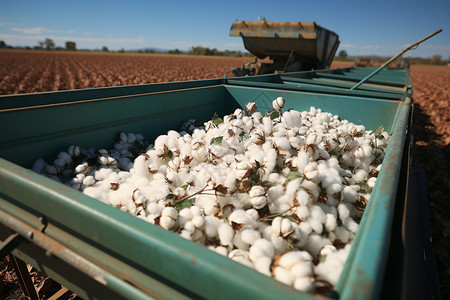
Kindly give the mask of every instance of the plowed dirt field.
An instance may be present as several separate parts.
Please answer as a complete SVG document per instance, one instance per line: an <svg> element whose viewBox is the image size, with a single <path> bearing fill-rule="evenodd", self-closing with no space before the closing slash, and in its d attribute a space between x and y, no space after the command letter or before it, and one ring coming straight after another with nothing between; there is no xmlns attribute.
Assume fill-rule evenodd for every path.
<svg viewBox="0 0 450 300"><path fill-rule="evenodd" d="M153 83L176 81L194 80L223 77L224 75L233 76L229 68L242 65L245 60L249 62L250 58L207 57L180 55L159 55L82 52L78 53L50 51L14 51L2 50L0 54L0 94L26 93L33 92L59 90Z"/></svg>

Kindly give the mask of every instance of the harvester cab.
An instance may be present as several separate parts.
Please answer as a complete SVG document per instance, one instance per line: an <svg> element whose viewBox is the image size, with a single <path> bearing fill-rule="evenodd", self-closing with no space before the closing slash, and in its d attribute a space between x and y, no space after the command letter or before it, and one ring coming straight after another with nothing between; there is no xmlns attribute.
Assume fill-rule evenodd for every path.
<svg viewBox="0 0 450 300"><path fill-rule="evenodd" d="M286 72L305 71L315 69L325 69L330 67L340 42L337 34L329 30L322 27L314 22L272 22L264 20L260 21L235 21L232 25L230 31L230 36L241 36L243 40L245 48L256 57L255 61L247 63L238 69L237 67L230 69L235 76L256 75L274 73L275 71L282 72ZM272 62L261 62L257 59L264 59L268 57Z"/></svg>

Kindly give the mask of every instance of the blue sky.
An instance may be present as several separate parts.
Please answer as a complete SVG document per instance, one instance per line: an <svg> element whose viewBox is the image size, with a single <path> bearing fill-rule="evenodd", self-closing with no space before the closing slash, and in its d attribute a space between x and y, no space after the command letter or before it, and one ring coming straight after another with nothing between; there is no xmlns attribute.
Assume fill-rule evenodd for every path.
<svg viewBox="0 0 450 300"><path fill-rule="evenodd" d="M66 41L75 41L78 48L96 49L106 46L111 50L144 48L151 47L186 50L198 45L221 50L244 50L242 39L238 37L229 37L230 26L236 19L252 21L263 15L268 21L294 21L315 22L339 35L341 43L338 51L345 50L351 55L371 55L393 56L411 44L440 28L444 31L422 44L416 50L407 52L406 56L430 57L437 53L445 59L450 58L450 0L415 0L367 1L339 0L291 1L281 0L237 1L231 0L211 1L114 1L48 1L0 0L0 39L13 46L34 46L46 38L52 38L57 46L64 46Z"/></svg>

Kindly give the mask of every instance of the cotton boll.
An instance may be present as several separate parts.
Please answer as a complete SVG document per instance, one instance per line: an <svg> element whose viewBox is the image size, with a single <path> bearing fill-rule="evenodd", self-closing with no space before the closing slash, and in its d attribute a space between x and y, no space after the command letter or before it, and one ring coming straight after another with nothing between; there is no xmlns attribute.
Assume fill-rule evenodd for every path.
<svg viewBox="0 0 450 300"><path fill-rule="evenodd" d="M253 207L256 209L262 209L265 205L266 207L267 202L267 198L264 196L258 196L260 197L255 197L251 198L251 202Z"/></svg>
<svg viewBox="0 0 450 300"><path fill-rule="evenodd" d="M285 99L282 97L277 97L274 101L273 99L272 105L275 110L279 110L283 108L285 103Z"/></svg>
<svg viewBox="0 0 450 300"><path fill-rule="evenodd" d="M355 183L359 183L362 182L367 178L368 174L369 173L365 170L361 169L357 171L356 172L352 177L352 179Z"/></svg>
<svg viewBox="0 0 450 300"><path fill-rule="evenodd" d="M159 224L161 227L167 230L170 230L175 224L175 220L167 216L162 216L160 219Z"/></svg>
<svg viewBox="0 0 450 300"><path fill-rule="evenodd" d="M161 213L162 216L165 216L170 218L174 220L176 220L178 216L178 213L176 209L172 207L164 207L164 208Z"/></svg>
<svg viewBox="0 0 450 300"><path fill-rule="evenodd" d="M336 247L332 245L326 245L321 249L320 254L320 255L325 256L329 255L337 251Z"/></svg>
<svg viewBox="0 0 450 300"><path fill-rule="evenodd" d="M94 176L95 180L100 181L102 181L109 177L110 174L114 172L111 169L107 168L102 168L96 171L95 170Z"/></svg>
<svg viewBox="0 0 450 300"><path fill-rule="evenodd" d="M309 144L313 144L317 145L321 143L323 138L323 136L314 132L309 134L308 133L306 140L306 144L311 145Z"/></svg>
<svg viewBox="0 0 450 300"><path fill-rule="evenodd" d="M280 174L278 173L270 173L267 177L267 181L269 181L273 183L275 183L279 181L280 179Z"/></svg>
<svg viewBox="0 0 450 300"><path fill-rule="evenodd" d="M236 209L229 215L228 219L231 225L232 221L233 222L237 224L243 224L243 225L242 229L247 228L253 228L254 226L254 220L242 209Z"/></svg>
<svg viewBox="0 0 450 300"><path fill-rule="evenodd" d="M219 247L215 247L214 250L217 253L221 255L226 257L228 256L228 252L227 248L222 246L217 246Z"/></svg>
<svg viewBox="0 0 450 300"><path fill-rule="evenodd" d="M43 171L46 165L46 163L41 157L34 162L32 168L30 169L39 174L43 173Z"/></svg>
<svg viewBox="0 0 450 300"><path fill-rule="evenodd" d="M154 144L155 149L160 149L161 151L164 147L164 146L168 147L168 136L166 135L161 135L157 137Z"/></svg>
<svg viewBox="0 0 450 300"><path fill-rule="evenodd" d="M73 158L74 158L78 157L81 153L81 149L80 147L75 145L71 145L68 149L68 154Z"/></svg>
<svg viewBox="0 0 450 300"><path fill-rule="evenodd" d="M302 150L298 152L297 157L294 161L294 165L296 166L298 172L303 173L305 168L310 161L310 157L307 152L306 152Z"/></svg>
<svg viewBox="0 0 450 300"><path fill-rule="evenodd" d="M322 248L326 245L331 243L328 238L324 238L317 234L312 234L308 236L308 238L306 244L304 245L304 249L310 253L313 257L317 256L321 248Z"/></svg>
<svg viewBox="0 0 450 300"><path fill-rule="evenodd" d="M343 219L342 223L345 228L351 232L355 234L356 234L357 230L359 226L359 224L355 222L352 218L348 218L344 220Z"/></svg>
<svg viewBox="0 0 450 300"><path fill-rule="evenodd" d="M309 279L309 278L313 277L313 273L311 261L297 261L290 269L291 273L293 274L296 279L305 277Z"/></svg>
<svg viewBox="0 0 450 300"><path fill-rule="evenodd" d="M250 198L257 197L265 195L265 190L262 186L256 185L254 186L253 186L249 192L249 196L252 197Z"/></svg>
<svg viewBox="0 0 450 300"><path fill-rule="evenodd" d="M197 216L201 216L202 215L202 211L200 207L193 205L195 206L192 206L189 208L191 212L193 217Z"/></svg>
<svg viewBox="0 0 450 300"><path fill-rule="evenodd" d="M58 169L55 166L51 165L47 165L45 168L45 169L47 173L47 174L51 175L55 175L59 173Z"/></svg>
<svg viewBox="0 0 450 300"><path fill-rule="evenodd" d="M336 237L338 239L344 243L344 244L348 242L349 240L349 234L347 230L342 226L338 226L335 231Z"/></svg>
<svg viewBox="0 0 450 300"><path fill-rule="evenodd" d="M319 279L324 279L334 285L338 283L337 282L343 269L346 260L350 251L351 245L347 244L344 249L335 250L327 255L325 261L321 263L316 266L315 271Z"/></svg>
<svg viewBox="0 0 450 300"><path fill-rule="evenodd" d="M191 232L187 230L181 230L180 234L179 235L185 239L190 240L192 240Z"/></svg>
<svg viewBox="0 0 450 300"><path fill-rule="evenodd" d="M291 272L281 267L276 267L275 269L274 267L273 274L275 279L287 285L291 286L293 283L295 279L295 278L291 273Z"/></svg>
<svg viewBox="0 0 450 300"><path fill-rule="evenodd" d="M218 229L222 222L222 221L217 218L213 216L205 216L204 221L204 231L207 239L212 240L214 240L218 235Z"/></svg>
<svg viewBox="0 0 450 300"><path fill-rule="evenodd" d="M55 159L53 163L55 167L56 167L61 170L62 169L66 167L66 163L63 159L57 158L59 159Z"/></svg>
<svg viewBox="0 0 450 300"><path fill-rule="evenodd" d="M286 193L287 196L289 196L293 197L297 192L300 188L301 179L297 178L297 179L292 180L287 184L285 193Z"/></svg>
<svg viewBox="0 0 450 300"><path fill-rule="evenodd" d="M72 156L68 153L63 151L61 152L57 155L57 158L63 160L67 166L68 165L71 163L72 163Z"/></svg>
<svg viewBox="0 0 450 300"><path fill-rule="evenodd" d="M312 230L312 228L309 222L308 221L304 221L299 223L298 227L300 231L303 236L307 236L311 234Z"/></svg>
<svg viewBox="0 0 450 300"><path fill-rule="evenodd" d="M243 110L239 108L237 108L234 112L233 114L235 115L237 119L242 119L244 116L245 115Z"/></svg>
<svg viewBox="0 0 450 300"><path fill-rule="evenodd" d="M237 249L230 252L229 257L230 258L235 261L248 267L252 268L253 266L253 264L249 261L248 256L249 255L243 255L242 253L238 252L240 254L234 254L233 251L239 251L246 252L238 249Z"/></svg>
<svg viewBox="0 0 450 300"><path fill-rule="evenodd" d="M306 191L306 190L301 187L300 187L297 193L296 194L296 198L300 206L305 207L311 204L312 202L312 200L310 196Z"/></svg>
<svg viewBox="0 0 450 300"><path fill-rule="evenodd" d="M204 224L205 226L205 221L203 217L201 216L196 216L192 218L192 222L195 227L198 228L203 228Z"/></svg>
<svg viewBox="0 0 450 300"><path fill-rule="evenodd" d="M337 183L332 183L331 185L327 186L326 190L329 195L333 195L339 193L343 190L344 186L340 183L336 182ZM338 201L342 200L339 197Z"/></svg>
<svg viewBox="0 0 450 300"><path fill-rule="evenodd" d="M91 186L92 187L86 187L83 191L84 194L92 198L97 199L100 197L100 193L102 193L103 192L99 189Z"/></svg>
<svg viewBox="0 0 450 300"><path fill-rule="evenodd" d="M294 136L289 138L289 141L291 145L291 148L296 150L298 151L300 150L302 145L304 145L304 140L297 136Z"/></svg>
<svg viewBox="0 0 450 300"><path fill-rule="evenodd" d="M264 127L264 131L266 135L270 135L268 134L272 133L273 128L273 124L272 120L268 117L264 117L262 120Z"/></svg>
<svg viewBox="0 0 450 300"><path fill-rule="evenodd" d="M272 226L272 231L274 235L279 236L282 234L281 231L281 225L283 218L281 217L277 217L272 220L271 228Z"/></svg>
<svg viewBox="0 0 450 300"><path fill-rule="evenodd" d="M273 246L271 242L265 239L259 239L254 242L254 244L250 247L249 252L249 257L252 261L256 261L262 257L268 257L272 258L274 255L275 251Z"/></svg>
<svg viewBox="0 0 450 300"><path fill-rule="evenodd" d="M245 212L248 217L254 222L256 222L259 218L259 214L257 210L252 208L251 209L247 209Z"/></svg>
<svg viewBox="0 0 450 300"><path fill-rule="evenodd" d="M318 148L317 151L320 159L324 159L326 160L331 158L331 155L326 151L324 149Z"/></svg>
<svg viewBox="0 0 450 300"><path fill-rule="evenodd" d="M214 215L218 210L219 209L218 204L214 195L199 195L195 201L195 205L200 208L205 212L205 215Z"/></svg>
<svg viewBox="0 0 450 300"><path fill-rule="evenodd" d="M187 221L183 226L184 229L192 233L196 231L196 227L195 226L192 222L192 219L191 221Z"/></svg>
<svg viewBox="0 0 450 300"><path fill-rule="evenodd" d="M276 147L280 150L286 151L286 152L291 150L291 146L288 138L284 137L279 137L275 139L274 138L274 143Z"/></svg>
<svg viewBox="0 0 450 300"><path fill-rule="evenodd" d="M299 251L292 251L286 253L281 256L280 257L278 261L278 265L285 269L289 270L290 269L297 263L301 261L304 261L305 255Z"/></svg>
<svg viewBox="0 0 450 300"><path fill-rule="evenodd" d="M271 276L270 268L272 261L272 259L264 256L264 257L259 258L257 261L253 262L253 267L259 272L267 276Z"/></svg>
<svg viewBox="0 0 450 300"><path fill-rule="evenodd" d="M367 185L371 191L374 187L377 179L376 177L372 177L367 181Z"/></svg>
<svg viewBox="0 0 450 300"><path fill-rule="evenodd" d="M316 232L318 234L322 234L323 228L323 224L318 220L310 217L308 220L309 220L309 223L314 232Z"/></svg>
<svg viewBox="0 0 450 300"><path fill-rule="evenodd" d="M268 205L269 208L269 212L272 214L280 214L285 212L289 210L292 206L292 202L293 201L289 202L289 197L288 197L285 195L273 201Z"/></svg>
<svg viewBox="0 0 450 300"><path fill-rule="evenodd" d="M357 200L358 196L357 192L351 187L346 185L342 191L343 200L349 203L353 203Z"/></svg>
<svg viewBox="0 0 450 300"><path fill-rule="evenodd" d="M180 199L187 195L185 189L181 187L177 187L173 192L173 195L179 199Z"/></svg>
<svg viewBox="0 0 450 300"><path fill-rule="evenodd" d="M268 190L267 195L268 199L270 202L274 201L278 198L282 196L283 192L283 186L279 185L274 185L276 186L273 186Z"/></svg>
<svg viewBox="0 0 450 300"><path fill-rule="evenodd" d="M249 245L255 244L254 243L255 241L261 238L261 236L259 232L253 229L245 229L241 231L241 238L243 242Z"/></svg>
<svg viewBox="0 0 450 300"><path fill-rule="evenodd" d="M149 214L160 215L163 209L164 209L164 205L158 203L152 202L147 204L146 209L147 214Z"/></svg>
<svg viewBox="0 0 450 300"><path fill-rule="evenodd" d="M134 165L129 158L125 157L123 157L119 159L117 164L118 168L125 171L129 171L133 166Z"/></svg>
<svg viewBox="0 0 450 300"><path fill-rule="evenodd" d="M304 220L310 216L310 212L309 207L303 206L298 206L295 212L299 219Z"/></svg>
<svg viewBox="0 0 450 300"><path fill-rule="evenodd" d="M337 208L340 220L344 221L345 220L350 217L350 209L348 205L344 203L340 203Z"/></svg>
<svg viewBox="0 0 450 300"><path fill-rule="evenodd" d="M231 248L233 245L232 241L234 236L234 231L231 226L227 223L222 223L218 228L218 234L220 241L221 245L225 245L223 246L229 245Z"/></svg>
<svg viewBox="0 0 450 300"><path fill-rule="evenodd" d="M332 214L328 214L330 213L326 214L325 227L326 231L328 232L333 231L335 230L337 226L337 222L336 217Z"/></svg>
<svg viewBox="0 0 450 300"><path fill-rule="evenodd" d="M83 181L83 185L86 186L90 186L94 185L96 181L95 180L93 176L86 176L84 180Z"/></svg>
<svg viewBox="0 0 450 300"><path fill-rule="evenodd" d="M283 120L286 124L287 126L292 127L300 127L302 123L301 122L301 113L297 111L293 110L289 111L287 111L283 113Z"/></svg>
<svg viewBox="0 0 450 300"><path fill-rule="evenodd" d="M302 188L310 195L316 200L319 195L319 186L315 183L311 181L307 180L303 180L301 184Z"/></svg>
<svg viewBox="0 0 450 300"><path fill-rule="evenodd" d="M281 225L281 232L282 236L286 236L286 235L291 233L293 231L294 227L292 222L287 218L282 218Z"/></svg>
<svg viewBox="0 0 450 300"><path fill-rule="evenodd" d="M239 249L244 251L248 251L249 249L249 244L248 244L244 242L243 241L241 237L241 233L240 231L236 231L233 238L233 243L234 247L238 248Z"/></svg>
<svg viewBox="0 0 450 300"><path fill-rule="evenodd" d="M299 277L301 278L296 278L293 285L295 289L300 291L303 292L310 292L312 291L314 287L309 277Z"/></svg>

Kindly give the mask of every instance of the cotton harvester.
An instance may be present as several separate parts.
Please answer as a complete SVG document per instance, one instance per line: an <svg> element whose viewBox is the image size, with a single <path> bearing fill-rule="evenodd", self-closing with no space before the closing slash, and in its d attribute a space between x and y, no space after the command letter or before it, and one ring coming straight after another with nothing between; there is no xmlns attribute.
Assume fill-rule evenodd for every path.
<svg viewBox="0 0 450 300"><path fill-rule="evenodd" d="M278 72L286 72L305 71L313 69L325 69L329 68L339 45L339 36L334 32L322 27L314 22L271 22L264 20L260 21L235 21L232 25L230 31L230 36L241 36L243 40L245 48L257 57L254 62L245 63L241 68L232 68L232 71L235 76L256 75ZM272 61L271 63L258 61L258 59L264 59L268 56Z"/></svg>

